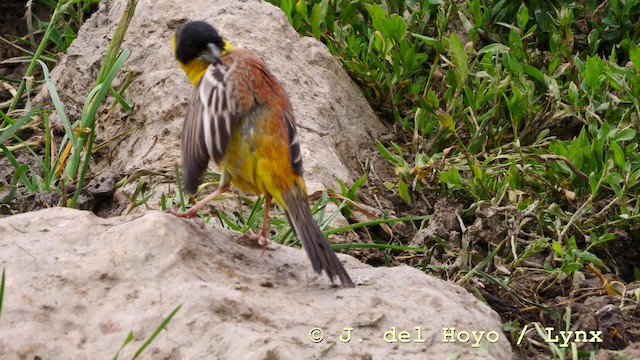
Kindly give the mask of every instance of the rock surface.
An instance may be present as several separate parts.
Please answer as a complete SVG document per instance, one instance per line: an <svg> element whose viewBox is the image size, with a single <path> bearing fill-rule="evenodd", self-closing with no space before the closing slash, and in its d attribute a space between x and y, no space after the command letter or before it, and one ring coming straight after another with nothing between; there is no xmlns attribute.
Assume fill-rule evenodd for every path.
<svg viewBox="0 0 640 360"><path fill-rule="evenodd" d="M281 246L260 256L261 249L238 243L238 234L207 227L204 232L195 224L154 210L143 214L104 219L87 212L62 208L54 208L0 219L0 266L6 269L5 299L0 321L0 358L5 359L77 359L112 358L131 329L136 340L126 347L121 358L128 359L169 313L181 303L181 309L145 352L143 358L152 359L301 359L318 358L325 351L330 359L445 359L457 354L456 359L511 359L510 344L501 329L501 321L492 310L459 287L426 275L411 267L371 268L346 255L341 256L354 280L361 283L354 289L331 287L326 276L315 277L302 250ZM472 334L468 342L443 342L445 328L455 328L465 341L466 331L485 331L485 336L477 348ZM315 344L308 335L315 328L323 329L325 339ZM345 327L353 327L352 339L348 344L339 341ZM412 340L426 341L400 343L400 331L409 331ZM391 328L396 327L396 343L388 343L383 339L394 340Z"/></svg>
<svg viewBox="0 0 640 360"><path fill-rule="evenodd" d="M161 0L139 2L123 44L131 53L118 80L130 71L135 77L127 93L135 104L133 111L127 114L104 107L97 122L97 143L108 141L108 145L94 157L95 163L91 167L93 177L103 178L128 176L140 169L174 176L174 164L180 163L180 136L184 118L192 92L191 84L179 67L172 53L170 40L177 26L189 20L205 20L215 26L223 36L236 46L252 50L265 61L270 69L283 84L291 98L301 140L306 178L309 192L330 187L337 188L334 178L349 182L362 176L360 161L365 160L363 149L374 149L373 141L385 130L358 88L322 43L310 38L301 38L278 8L258 0L236 1L197 0L186 2ZM109 41L126 5L127 0L102 0L98 11L83 25L63 60L51 73L72 120L80 113L84 98L90 91ZM116 192L117 203L105 216L122 214L129 204L129 198L137 185L135 181ZM168 188L162 184L154 189L158 195L146 203L150 208L159 209L159 194ZM46 89L39 97L47 96ZM153 183L167 179L160 177Z"/></svg>

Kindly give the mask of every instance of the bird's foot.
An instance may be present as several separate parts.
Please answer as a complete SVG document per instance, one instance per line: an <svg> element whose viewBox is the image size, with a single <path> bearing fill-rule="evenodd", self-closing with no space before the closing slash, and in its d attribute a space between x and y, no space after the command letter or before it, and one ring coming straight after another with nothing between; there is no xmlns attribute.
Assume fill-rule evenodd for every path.
<svg viewBox="0 0 640 360"><path fill-rule="evenodd" d="M176 210L172 208L169 208L164 211L175 216L179 217L188 218L192 218L197 216L197 209L193 208L187 211L183 212L176 211Z"/></svg>
<svg viewBox="0 0 640 360"><path fill-rule="evenodd" d="M197 216L197 209L195 208L191 208L190 210L183 212L179 212L175 210L172 208L168 208L165 212L169 214L171 214L178 217L189 219L193 219L200 228L201 230L205 230L205 225L201 218Z"/></svg>
<svg viewBox="0 0 640 360"><path fill-rule="evenodd" d="M253 242L257 242L257 244L262 246L262 251L261 256L263 256L267 248L269 243L268 239L262 231L258 233L253 232L250 228L246 233L242 235L240 239L243 240L247 240Z"/></svg>

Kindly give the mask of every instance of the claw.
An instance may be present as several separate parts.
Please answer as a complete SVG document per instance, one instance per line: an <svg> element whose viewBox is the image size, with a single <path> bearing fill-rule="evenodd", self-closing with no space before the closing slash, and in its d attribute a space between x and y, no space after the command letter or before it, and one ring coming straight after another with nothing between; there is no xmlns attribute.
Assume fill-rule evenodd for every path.
<svg viewBox="0 0 640 360"><path fill-rule="evenodd" d="M245 240L256 241L257 241L258 244L262 246L262 251L261 256L263 256L265 252L269 242L268 243L268 238L262 232L258 233L253 232L252 230L248 230L247 233L243 234L241 238Z"/></svg>
<svg viewBox="0 0 640 360"><path fill-rule="evenodd" d="M174 208L170 208L164 211L167 213L181 218L192 219L193 219L200 228L201 230L205 230L205 225L201 218L197 216L197 209L194 211L194 207L189 210L184 212L179 212L173 209Z"/></svg>

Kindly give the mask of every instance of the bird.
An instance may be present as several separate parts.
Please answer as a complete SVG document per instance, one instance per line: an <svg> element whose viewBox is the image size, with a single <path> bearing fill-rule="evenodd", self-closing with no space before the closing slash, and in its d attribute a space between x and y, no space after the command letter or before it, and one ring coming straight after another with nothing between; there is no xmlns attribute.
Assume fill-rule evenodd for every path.
<svg viewBox="0 0 640 360"><path fill-rule="evenodd" d="M344 287L355 287L354 283L315 221L310 210L303 173L302 154L291 102L283 86L262 60L249 50L234 47L222 37L214 27L205 21L190 21L178 27L172 38L172 45L176 59L191 82L194 88L183 126L181 145L182 167L185 191L192 194L197 191L201 176L212 158L222 172L219 188L184 212L169 211L177 216L190 218L197 216L197 211L216 197L230 190L231 185L243 192L266 196L263 223L259 234L250 233L249 237L266 246L269 210L273 200L283 208L290 224L305 250L315 273L320 274L324 271L333 284L336 276Z"/></svg>

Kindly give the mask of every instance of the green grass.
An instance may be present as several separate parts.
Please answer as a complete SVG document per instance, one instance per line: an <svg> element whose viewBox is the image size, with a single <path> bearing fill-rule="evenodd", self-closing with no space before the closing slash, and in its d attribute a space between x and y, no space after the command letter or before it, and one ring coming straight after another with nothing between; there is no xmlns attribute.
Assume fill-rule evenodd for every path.
<svg viewBox="0 0 640 360"><path fill-rule="evenodd" d="M54 37L56 27L70 18L80 25L83 10L96 2L67 1L61 0L56 3L50 20L13 99L7 113L0 112L3 120L0 135L3 153L15 168L14 177L9 195L2 199L4 203L10 204L15 196L15 191L21 184L26 193L49 192L53 191L63 197L63 204L70 207L75 207L86 181L95 138L95 123L98 111L107 96L111 94L119 105L128 111L131 107L124 99L122 94L126 89L125 85L117 91L111 87L111 83L119 73L130 53L128 49L122 49L121 44L135 10L137 1L130 1L127 8L113 34L92 89L87 96L79 119L74 121L68 117L55 85L49 75L49 67L41 58L44 51L49 47L60 48ZM25 80L34 77L37 65L42 73L42 80L50 95L50 103L61 123L65 134L60 138L54 137L49 120L50 110L35 108L28 102L23 101L24 92L34 90L32 82ZM44 138L44 144L31 144L20 137L21 132L34 128L42 133ZM27 148L38 167L19 163L13 152ZM14 114L27 114L16 120ZM71 194L66 193L68 188L75 189ZM24 109L16 109L24 105Z"/></svg>
<svg viewBox="0 0 640 360"><path fill-rule="evenodd" d="M180 309L182 305L178 305L158 326L154 331L143 343L136 351L132 359L138 358L146 348L150 345L163 329L165 329L168 324ZM120 354L125 347L135 339L134 335L131 330L120 348L116 353L113 358L113 360L117 360Z"/></svg>
<svg viewBox="0 0 640 360"><path fill-rule="evenodd" d="M395 141L376 144L380 155L395 171L396 177L384 182L389 194L405 203L398 210L407 212L424 207L425 200L447 197L463 205L462 217L466 225L478 222L484 209L512 209L504 214L510 222L506 238L487 239L481 244L467 244L465 262L451 276L462 284L475 277L488 282L486 270L498 259L510 273L545 271L549 283L559 283L592 266L631 282L640 280L640 266L614 252L616 247L636 246L640 224L640 153L638 149L640 98L639 2L635 1L594 2L468 0L464 2L429 1L270 0L284 11L294 27L302 34L322 40L362 90L383 121L398 128ZM547 353L557 358L576 355L575 351L548 347ZM428 251L449 246L441 242ZM548 313L560 323L559 312ZM547 263L535 263L531 259L549 259ZM415 265L430 270L421 261Z"/></svg>
<svg viewBox="0 0 640 360"><path fill-rule="evenodd" d="M5 286L5 270L3 267L2 273L2 277L0 283L0 318L2 314L3 303Z"/></svg>

